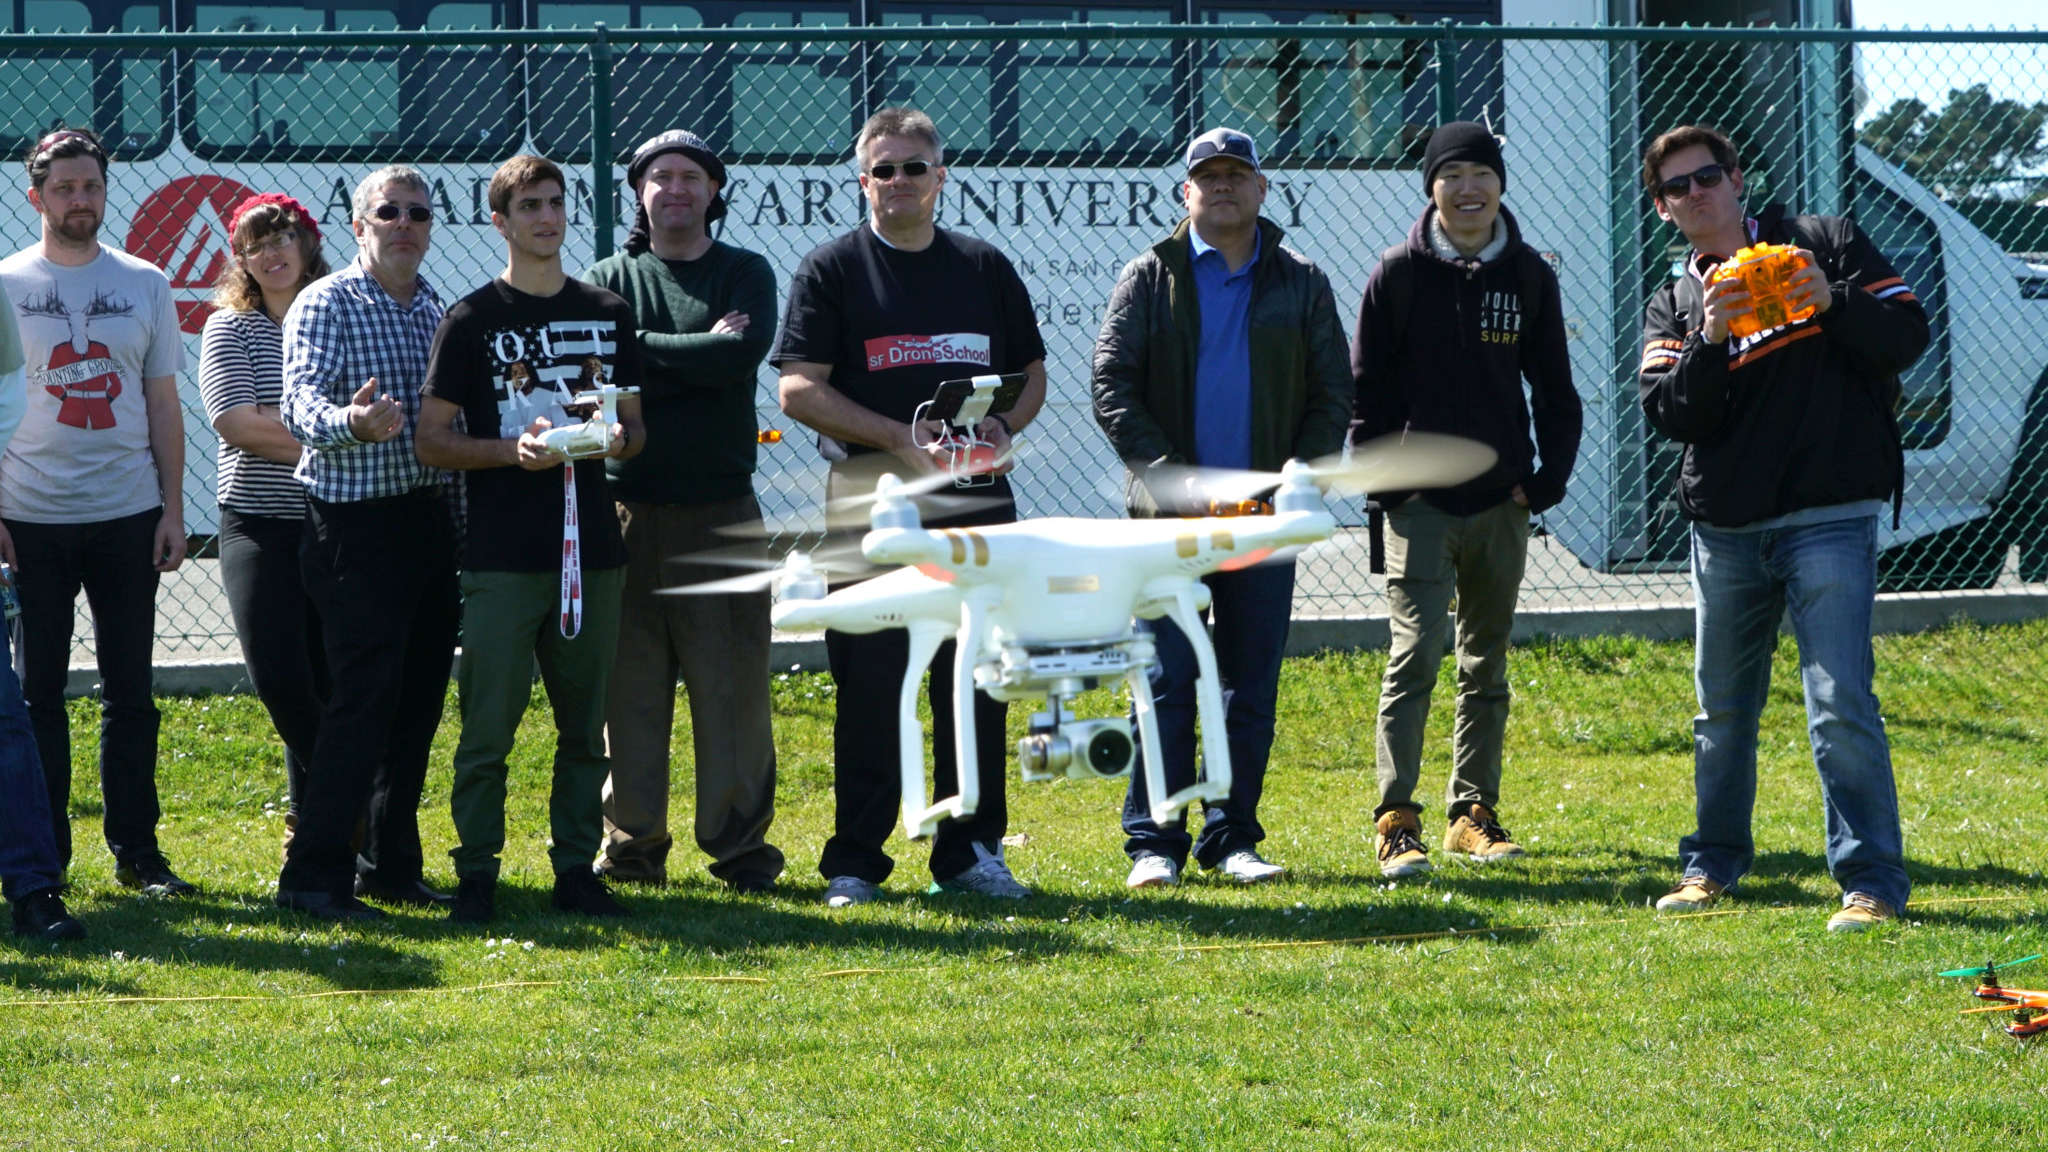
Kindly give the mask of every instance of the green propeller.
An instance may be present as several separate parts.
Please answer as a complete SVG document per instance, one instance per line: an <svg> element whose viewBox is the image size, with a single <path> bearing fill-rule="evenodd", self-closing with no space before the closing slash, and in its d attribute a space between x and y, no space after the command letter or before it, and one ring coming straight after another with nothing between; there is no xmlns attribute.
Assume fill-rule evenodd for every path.
<svg viewBox="0 0 2048 1152"><path fill-rule="evenodd" d="M2042 954L2036 954L2003 964L1988 964L1982 967L1956 969L1938 973L1943 977L1980 977L1990 973L1994 970L2004 970L2042 958Z"/></svg>

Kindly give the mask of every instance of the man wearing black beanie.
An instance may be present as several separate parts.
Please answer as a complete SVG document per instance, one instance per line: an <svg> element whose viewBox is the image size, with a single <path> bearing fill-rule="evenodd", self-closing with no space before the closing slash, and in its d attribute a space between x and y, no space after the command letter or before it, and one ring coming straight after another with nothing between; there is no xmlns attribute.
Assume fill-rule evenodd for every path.
<svg viewBox="0 0 2048 1152"><path fill-rule="evenodd" d="M1376 852L1383 875L1397 877L1429 870L1415 798L1427 715L1455 599L1458 690L1444 848L1450 854L1485 863L1524 854L1496 818L1509 696L1507 650L1533 516L1560 501L1577 452L1583 415L1569 365L1557 277L1522 237L1500 200L1506 168L1498 140L1482 125L1458 121L1438 128L1425 148L1424 185L1430 200L1404 244L1386 250L1365 289L1353 345L1356 439L1408 430L1448 433L1481 440L1498 451L1496 467L1465 484L1429 492L1375 492L1374 521L1384 516L1391 649L1378 710Z"/></svg>
<svg viewBox="0 0 2048 1152"><path fill-rule="evenodd" d="M764 592L710 596L662 596L658 590L727 574L686 565L677 558L727 544L719 529L762 523L752 484L757 452L757 373L775 334L775 275L761 256L714 239L708 226L723 215L726 166L706 141L690 131L674 130L651 137L635 150L626 169L636 202L635 222L622 251L592 267L586 278L625 297L634 314L643 368L642 412L648 435L646 450L634 459L607 462L628 555L620 634L606 711L611 773L604 792L605 840L597 868L616 881L664 883L669 848L670 741L677 678L683 681L692 714L695 790L695 837L713 875L738 892L770 889L783 870L784 855L768 841L777 769L769 701L769 596Z"/></svg>

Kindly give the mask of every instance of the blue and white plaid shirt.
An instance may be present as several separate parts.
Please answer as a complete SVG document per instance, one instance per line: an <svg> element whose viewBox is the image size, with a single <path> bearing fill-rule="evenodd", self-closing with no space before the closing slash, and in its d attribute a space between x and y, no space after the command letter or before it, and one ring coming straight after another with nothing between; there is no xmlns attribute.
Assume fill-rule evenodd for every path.
<svg viewBox="0 0 2048 1152"><path fill-rule="evenodd" d="M302 290L285 316L282 419L306 449L294 473L315 498L335 504L399 495L444 481L443 471L422 465L414 453L414 437L421 408L421 392L433 337L444 312L438 296L424 278L420 278L410 307L400 305L358 261ZM405 419L398 435L380 444L358 440L350 430L345 410L361 385L374 376L379 394L389 394L402 406Z"/></svg>

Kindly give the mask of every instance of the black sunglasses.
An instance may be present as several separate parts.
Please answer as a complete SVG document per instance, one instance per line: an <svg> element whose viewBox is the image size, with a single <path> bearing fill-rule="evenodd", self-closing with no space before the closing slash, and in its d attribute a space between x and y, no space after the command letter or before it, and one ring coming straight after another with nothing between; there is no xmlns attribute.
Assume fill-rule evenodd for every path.
<svg viewBox="0 0 2048 1152"><path fill-rule="evenodd" d="M934 166L926 161L914 160L899 164L888 162L876 164L869 171L869 177L879 181L892 180L900 169L905 176L913 178L924 177Z"/></svg>
<svg viewBox="0 0 2048 1152"><path fill-rule="evenodd" d="M432 210L425 205L415 204L404 207L387 202L378 205L372 212L379 221L390 222L397 220L402 214L408 216L411 221L417 223L426 223L432 220Z"/></svg>
<svg viewBox="0 0 2048 1152"><path fill-rule="evenodd" d="M1710 189L1719 185L1728 172L1721 164L1709 164L1689 173L1677 176L1660 183L1656 189L1658 197L1666 200L1686 196L1695 182L1702 189Z"/></svg>

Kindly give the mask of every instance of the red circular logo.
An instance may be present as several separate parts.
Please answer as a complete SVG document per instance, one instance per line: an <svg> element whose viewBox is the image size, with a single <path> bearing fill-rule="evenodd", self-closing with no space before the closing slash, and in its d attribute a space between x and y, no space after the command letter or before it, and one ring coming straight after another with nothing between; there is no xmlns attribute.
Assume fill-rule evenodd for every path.
<svg viewBox="0 0 2048 1152"><path fill-rule="evenodd" d="M134 215L125 248L131 254L163 268L178 299L176 305L181 328L188 333L199 333L214 306L206 299L231 255L227 224L232 209L255 192L230 178L213 175L178 177L150 195Z"/></svg>

